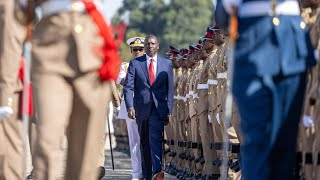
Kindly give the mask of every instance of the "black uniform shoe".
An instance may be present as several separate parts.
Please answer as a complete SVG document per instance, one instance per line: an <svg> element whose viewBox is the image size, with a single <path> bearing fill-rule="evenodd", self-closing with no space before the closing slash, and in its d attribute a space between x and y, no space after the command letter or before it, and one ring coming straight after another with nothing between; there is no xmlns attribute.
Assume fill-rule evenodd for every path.
<svg viewBox="0 0 320 180"><path fill-rule="evenodd" d="M105 168L102 166L100 166L99 169L100 171L99 180L103 178L105 175Z"/></svg>

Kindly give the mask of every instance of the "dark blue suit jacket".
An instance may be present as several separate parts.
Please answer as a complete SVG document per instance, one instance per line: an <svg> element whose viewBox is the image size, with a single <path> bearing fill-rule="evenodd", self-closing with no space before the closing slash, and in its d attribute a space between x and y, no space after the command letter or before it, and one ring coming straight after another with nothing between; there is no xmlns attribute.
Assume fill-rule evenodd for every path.
<svg viewBox="0 0 320 180"><path fill-rule="evenodd" d="M137 58L130 61L126 78L124 86L124 96L127 109L134 107L136 114L137 119L142 120L148 120L150 116L152 105L152 94L154 97L154 102L158 113L161 119L165 119L169 113L171 114L173 106L174 86L173 79L173 75L172 62L169 60L162 57L158 56L157 61L157 73L155 81L153 86L151 86L148 70L147 64L147 60L146 55Z"/></svg>

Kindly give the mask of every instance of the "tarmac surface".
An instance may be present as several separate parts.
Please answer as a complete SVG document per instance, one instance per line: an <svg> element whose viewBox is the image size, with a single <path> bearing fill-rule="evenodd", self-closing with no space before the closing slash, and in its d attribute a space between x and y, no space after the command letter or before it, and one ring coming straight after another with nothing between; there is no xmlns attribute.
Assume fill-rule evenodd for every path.
<svg viewBox="0 0 320 180"><path fill-rule="evenodd" d="M105 166L106 170L106 174L103 180L130 180L131 178L131 163L129 155L125 152L123 151L113 150L114 162L114 170L112 170L111 155L110 150L106 150L105 157L106 155ZM177 179L176 177L168 174L165 174L165 180L173 180Z"/></svg>

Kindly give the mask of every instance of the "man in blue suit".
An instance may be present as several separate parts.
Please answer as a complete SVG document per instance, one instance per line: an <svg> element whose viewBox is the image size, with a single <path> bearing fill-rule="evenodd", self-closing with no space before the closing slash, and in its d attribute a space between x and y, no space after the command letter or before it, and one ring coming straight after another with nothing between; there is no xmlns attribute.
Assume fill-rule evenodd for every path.
<svg viewBox="0 0 320 180"><path fill-rule="evenodd" d="M171 61L162 57L158 56L159 43L155 35L148 35L145 39L145 43L144 43L146 55L131 60L129 65L124 87L124 95L126 106L128 110L128 116L133 119L136 119L138 126L140 137L142 160L142 171L144 179L164 179L164 174L161 170L162 148L162 136L164 127L168 122L173 106L174 88L172 63Z"/></svg>
<svg viewBox="0 0 320 180"><path fill-rule="evenodd" d="M218 2L216 12L217 20L220 25L226 25L227 15L233 13L237 15L239 23L238 30L239 35L235 47L234 74L232 89L241 117L241 128L244 139L241 149L242 178L246 180L264 180L293 179L293 168L295 164L296 142L298 128L298 124L300 120L306 82L306 70L316 63L313 54L306 26L300 16L299 3L295 0L286 1L282 0L223 0Z"/></svg>

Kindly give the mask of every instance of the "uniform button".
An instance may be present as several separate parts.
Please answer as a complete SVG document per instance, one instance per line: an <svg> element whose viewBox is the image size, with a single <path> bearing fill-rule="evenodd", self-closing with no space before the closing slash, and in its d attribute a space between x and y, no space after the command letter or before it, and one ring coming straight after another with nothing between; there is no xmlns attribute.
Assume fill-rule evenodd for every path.
<svg viewBox="0 0 320 180"><path fill-rule="evenodd" d="M281 25L280 24L280 21L278 17L273 17L273 21L272 19L274 25L277 26Z"/></svg>
<svg viewBox="0 0 320 180"><path fill-rule="evenodd" d="M8 98L8 106L13 106L13 98Z"/></svg>
<svg viewBox="0 0 320 180"><path fill-rule="evenodd" d="M188 102L190 106L191 103L192 102Z"/></svg>
<svg viewBox="0 0 320 180"><path fill-rule="evenodd" d="M221 85L221 89L222 88L225 86Z"/></svg>
<svg viewBox="0 0 320 180"><path fill-rule="evenodd" d="M71 8L71 10L75 12L79 10L81 7L80 8L81 4L79 3L72 3Z"/></svg>
<svg viewBox="0 0 320 180"><path fill-rule="evenodd" d="M83 29L82 25L78 24L74 26L74 31L79 34L80 33L84 30Z"/></svg>
<svg viewBox="0 0 320 180"><path fill-rule="evenodd" d="M304 22L300 22L300 25L301 29L305 29L306 25Z"/></svg>

